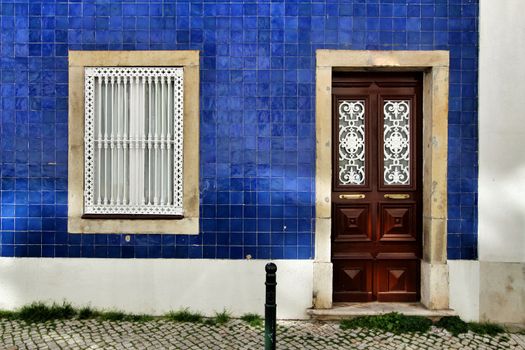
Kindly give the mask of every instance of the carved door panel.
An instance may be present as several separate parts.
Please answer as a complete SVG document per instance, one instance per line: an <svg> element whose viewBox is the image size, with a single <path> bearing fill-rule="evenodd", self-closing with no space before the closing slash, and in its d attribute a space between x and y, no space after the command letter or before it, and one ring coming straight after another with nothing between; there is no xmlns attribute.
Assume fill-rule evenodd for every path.
<svg viewBox="0 0 525 350"><path fill-rule="evenodd" d="M421 151L421 75L413 73L407 74L388 73L378 74L353 73L333 76L333 122L332 249L334 302L349 301L419 301L419 260L421 256L421 163L419 158Z"/></svg>

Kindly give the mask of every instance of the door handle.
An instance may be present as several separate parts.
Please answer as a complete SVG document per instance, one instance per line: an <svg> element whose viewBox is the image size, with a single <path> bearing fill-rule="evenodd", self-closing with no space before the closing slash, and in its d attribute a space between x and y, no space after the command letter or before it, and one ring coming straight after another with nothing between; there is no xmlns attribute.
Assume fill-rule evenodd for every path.
<svg viewBox="0 0 525 350"><path fill-rule="evenodd" d="M366 197L365 194L340 194L339 197L339 199L344 199L348 200L355 199L364 199Z"/></svg>
<svg viewBox="0 0 525 350"><path fill-rule="evenodd" d="M385 193L384 198L389 199L398 199L396 200L404 199L408 199L410 198L410 194L386 194Z"/></svg>

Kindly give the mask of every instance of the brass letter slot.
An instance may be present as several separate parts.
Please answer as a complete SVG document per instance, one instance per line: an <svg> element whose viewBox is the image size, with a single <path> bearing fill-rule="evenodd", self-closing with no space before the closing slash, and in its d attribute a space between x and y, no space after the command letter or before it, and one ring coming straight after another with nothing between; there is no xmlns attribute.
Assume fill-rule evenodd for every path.
<svg viewBox="0 0 525 350"><path fill-rule="evenodd" d="M338 196L340 197L338 198L343 199L348 199L346 200L355 199L363 199L365 198L365 194L342 194Z"/></svg>
<svg viewBox="0 0 525 350"><path fill-rule="evenodd" d="M385 193L384 198L391 199L406 199L410 198L410 194L386 194Z"/></svg>

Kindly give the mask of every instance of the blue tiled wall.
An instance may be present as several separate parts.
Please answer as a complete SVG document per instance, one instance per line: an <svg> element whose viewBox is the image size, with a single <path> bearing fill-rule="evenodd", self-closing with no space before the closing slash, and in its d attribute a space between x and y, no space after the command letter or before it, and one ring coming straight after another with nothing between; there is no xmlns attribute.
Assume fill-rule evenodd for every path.
<svg viewBox="0 0 525 350"><path fill-rule="evenodd" d="M1 196L0 251L2 256L34 257L195 258L244 258L248 253L255 258L309 259L313 257L315 132L314 119L315 50L321 48L345 49L420 50L444 49L451 51L448 185L449 193L448 258L474 259L477 255L477 29L478 3L470 0L298 1L194 1L190 2L72 1L67 2L39 1L2 1L0 5L1 96L0 153ZM123 234L105 235L67 235L67 50L196 49L201 50L201 233L197 236L133 235L128 243Z"/></svg>

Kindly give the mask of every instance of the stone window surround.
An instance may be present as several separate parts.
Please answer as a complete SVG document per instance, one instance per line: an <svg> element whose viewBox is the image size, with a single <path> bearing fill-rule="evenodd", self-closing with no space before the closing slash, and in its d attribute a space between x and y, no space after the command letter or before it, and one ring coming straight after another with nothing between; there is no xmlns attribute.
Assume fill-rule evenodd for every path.
<svg viewBox="0 0 525 350"><path fill-rule="evenodd" d="M69 134L68 157L68 233L138 233L199 234L199 51L195 50L160 51L150 51L69 51L69 113L68 122ZM83 209L84 173L84 69L88 66L146 66L150 67L161 66L173 66L184 67L184 155L183 166L184 198L183 202L184 214L183 219L88 219L82 218Z"/></svg>
<svg viewBox="0 0 525 350"><path fill-rule="evenodd" d="M449 56L449 51L370 51L348 50L327 50L321 49L316 51L316 201L315 252L313 271L313 304L316 309L332 308L332 291L333 269L331 261L331 182L332 159L331 154L332 75L333 71L423 71L423 229L423 257L421 263L421 303L429 309L447 309L449 304L447 250L447 175Z"/></svg>

